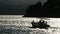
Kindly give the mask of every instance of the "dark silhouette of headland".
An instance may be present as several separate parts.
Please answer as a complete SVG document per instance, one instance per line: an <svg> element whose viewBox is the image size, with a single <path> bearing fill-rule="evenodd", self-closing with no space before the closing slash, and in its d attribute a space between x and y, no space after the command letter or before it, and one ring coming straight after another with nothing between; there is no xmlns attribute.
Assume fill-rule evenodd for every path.
<svg viewBox="0 0 60 34"><path fill-rule="evenodd" d="M47 2L42 6L41 2L40 1L35 4L36 5L30 5L26 10L26 14L22 17L60 17L60 11L59 13L60 9L59 10L60 6L60 0L47 0Z"/></svg>

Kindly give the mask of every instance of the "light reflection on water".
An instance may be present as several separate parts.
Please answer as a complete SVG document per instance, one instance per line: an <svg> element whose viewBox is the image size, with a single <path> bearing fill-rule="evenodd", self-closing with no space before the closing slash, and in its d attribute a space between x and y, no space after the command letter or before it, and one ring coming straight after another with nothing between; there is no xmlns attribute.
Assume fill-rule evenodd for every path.
<svg viewBox="0 0 60 34"><path fill-rule="evenodd" d="M30 22L31 20L34 20L30 18L29 20L28 18L24 18L23 19L19 17L19 20L18 19L15 19L16 17L14 18L14 17L12 18L11 16L10 18L12 18L12 19L7 20L7 18L4 18L5 21L2 20L2 22L0 23L0 27L1 25L5 24L5 25L9 25L9 26L4 28L4 27L2 27L0 28L0 34L60 34L60 28L58 27L58 28L56 26L60 26L60 23L59 22L60 22L60 18L52 18L50 19L50 23L49 24L56 27L55 28L50 28L48 30L44 30L44 29L31 29L32 28L22 27L22 28L21 27L15 27L22 24L24 24L22 26L24 25L25 26L29 25L30 24L31 27L31 23ZM16 25L16 26L12 26L12 28L10 27L10 25ZM37 21L37 19L35 19L35 21ZM25 21L22 21L22 20L25 20ZM20 19L21 19L21 22ZM17 25L17 24L19 24ZM7 17L7 16L6 16ZM9 18L9 17L8 18ZM14 18L14 19L13 19ZM57 25L56 24L57 24ZM55 26L56 25L56 26Z"/></svg>
<svg viewBox="0 0 60 34"><path fill-rule="evenodd" d="M16 27L12 28L14 27L7 28L9 27L0 28L0 33L3 34L60 34L60 29L58 28L54 28L44 29L34 28L30 28L23 26L21 27Z"/></svg>

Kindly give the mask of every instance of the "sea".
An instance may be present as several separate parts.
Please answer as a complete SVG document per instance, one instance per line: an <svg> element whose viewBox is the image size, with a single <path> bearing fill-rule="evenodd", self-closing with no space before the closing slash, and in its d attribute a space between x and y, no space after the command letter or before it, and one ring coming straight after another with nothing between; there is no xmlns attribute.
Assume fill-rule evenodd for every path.
<svg viewBox="0 0 60 34"><path fill-rule="evenodd" d="M47 24L51 26L47 29L34 28L29 28L32 27L31 23L34 19L35 22L39 22L39 20L43 19L40 17L41 18L29 17L23 17L23 15L0 15L0 34L60 34L60 18L48 18L44 17L43 20L47 21Z"/></svg>

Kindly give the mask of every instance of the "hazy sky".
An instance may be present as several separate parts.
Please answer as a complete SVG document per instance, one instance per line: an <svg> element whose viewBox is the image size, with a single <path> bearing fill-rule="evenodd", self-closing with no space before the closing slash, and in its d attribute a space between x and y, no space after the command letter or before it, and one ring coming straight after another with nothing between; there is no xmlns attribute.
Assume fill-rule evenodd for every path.
<svg viewBox="0 0 60 34"><path fill-rule="evenodd" d="M13 12L11 13L15 12L13 13L19 13L19 10L22 14L23 12L29 5L34 4L39 1L41 1L42 5L45 1L46 3L46 0L0 0L0 13L3 12L1 13L6 12L11 12L9 13Z"/></svg>

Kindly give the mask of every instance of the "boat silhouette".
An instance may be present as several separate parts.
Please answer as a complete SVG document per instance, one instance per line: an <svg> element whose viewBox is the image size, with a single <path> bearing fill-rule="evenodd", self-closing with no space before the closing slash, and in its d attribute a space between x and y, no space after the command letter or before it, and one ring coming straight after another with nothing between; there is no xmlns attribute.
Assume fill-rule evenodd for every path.
<svg viewBox="0 0 60 34"><path fill-rule="evenodd" d="M36 23L33 21L31 22L32 26L31 28L36 28L45 29L49 29L47 28L51 26L47 24L47 20L46 23L44 20L40 20L40 21Z"/></svg>

